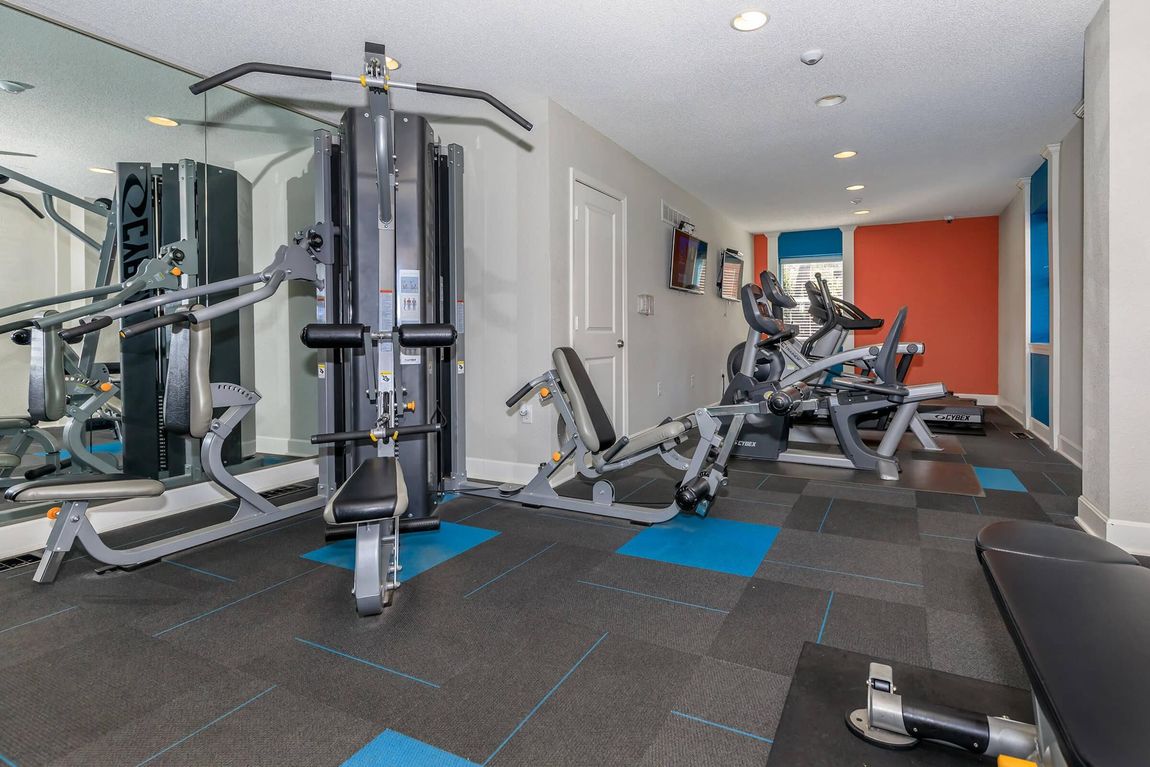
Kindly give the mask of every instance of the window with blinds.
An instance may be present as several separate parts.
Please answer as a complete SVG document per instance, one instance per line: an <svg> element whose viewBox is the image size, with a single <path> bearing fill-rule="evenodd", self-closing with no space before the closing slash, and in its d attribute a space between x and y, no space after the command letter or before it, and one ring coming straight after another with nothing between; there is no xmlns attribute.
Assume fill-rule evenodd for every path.
<svg viewBox="0 0 1150 767"><path fill-rule="evenodd" d="M787 324L799 326L799 338L805 338L811 335L819 326L809 314L809 301L805 286L808 281L813 281L816 273L821 274L826 281L833 295L839 298L843 298L843 267L842 260L786 259L780 263L780 276L784 292L795 300L797 305L795 309L784 310L784 320Z"/></svg>

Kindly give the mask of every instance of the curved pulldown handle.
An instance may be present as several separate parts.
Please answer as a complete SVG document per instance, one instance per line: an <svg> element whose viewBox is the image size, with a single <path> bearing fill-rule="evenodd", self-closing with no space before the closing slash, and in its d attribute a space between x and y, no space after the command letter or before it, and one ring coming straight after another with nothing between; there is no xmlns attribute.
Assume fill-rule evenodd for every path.
<svg viewBox="0 0 1150 767"><path fill-rule="evenodd" d="M533 127L532 123L497 98L485 91L425 83L416 83L415 89L420 92L481 100L486 102L527 131L531 131Z"/></svg>
<svg viewBox="0 0 1150 767"><path fill-rule="evenodd" d="M178 311L169 313L133 324L122 329L119 334L122 339L127 339L167 326L193 320L193 313L189 311Z"/></svg>
<svg viewBox="0 0 1150 767"><path fill-rule="evenodd" d="M199 95L209 90L251 73L263 73L310 79L332 80L332 73L328 71L299 67L257 62L247 62L201 80L189 86L190 92L195 95Z"/></svg>
<svg viewBox="0 0 1150 767"><path fill-rule="evenodd" d="M60 331L59 335L61 339L70 344L78 341L84 336L90 333L98 331L108 327L114 322L113 318L106 316L96 316L91 318L88 322L82 322L77 326Z"/></svg>

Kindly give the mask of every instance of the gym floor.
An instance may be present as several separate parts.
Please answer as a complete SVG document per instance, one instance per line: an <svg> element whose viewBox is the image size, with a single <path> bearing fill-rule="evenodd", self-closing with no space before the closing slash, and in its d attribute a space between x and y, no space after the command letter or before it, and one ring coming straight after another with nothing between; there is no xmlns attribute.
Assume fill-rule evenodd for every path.
<svg viewBox="0 0 1150 767"><path fill-rule="evenodd" d="M838 471L829 479L802 479L772 463L734 464L729 488L706 519L685 518L649 529L601 518L459 497L440 508L445 529L403 538L404 586L380 619L358 619L351 599L346 543L324 544L322 520L316 514L227 540L132 572L94 573L90 560L71 559L51 587L31 583L31 565L0 574L0 765L472 765L762 765L767 762L804 642L1018 687L1027 683L974 556L973 539L980 527L998 519L1032 519L1073 526L1081 472L1036 440L1017 439L1018 424L994 410L985 436L959 436L965 454L936 457L974 464L985 489L982 497L937 494L858 482ZM616 482L619 497L670 496L670 474L656 461ZM116 534L121 545L200 523L220 510L147 523Z"/></svg>

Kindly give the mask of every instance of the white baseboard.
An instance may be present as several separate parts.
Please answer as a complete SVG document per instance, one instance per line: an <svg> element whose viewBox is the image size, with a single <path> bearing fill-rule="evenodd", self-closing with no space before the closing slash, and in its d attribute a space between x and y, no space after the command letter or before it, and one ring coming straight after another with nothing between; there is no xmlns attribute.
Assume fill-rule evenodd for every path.
<svg viewBox="0 0 1150 767"><path fill-rule="evenodd" d="M467 477L483 481L498 483L528 484L536 475L539 468L538 464L532 464L485 459L471 457L467 459ZM574 467L569 463L563 467L551 477L552 484L557 485L575 477Z"/></svg>
<svg viewBox="0 0 1150 767"><path fill-rule="evenodd" d="M999 395L967 393L954 393L956 397L976 400L978 405L986 407L998 406L999 402Z"/></svg>
<svg viewBox="0 0 1150 767"><path fill-rule="evenodd" d="M492 482L525 484L533 478L538 470L538 466L534 464L468 457L467 462L467 475L476 479Z"/></svg>
<svg viewBox="0 0 1150 767"><path fill-rule="evenodd" d="M1053 449L1052 434L1052 430L1050 426L1045 425L1033 418L1027 418L1025 424L1026 430L1049 447Z"/></svg>
<svg viewBox="0 0 1150 767"><path fill-rule="evenodd" d="M256 442L256 450L260 453L270 455L284 455L296 457L306 457L315 456L318 452L316 446L311 444L308 440L300 439L264 436L258 436Z"/></svg>
<svg viewBox="0 0 1150 767"><path fill-rule="evenodd" d="M1082 445L1076 443L1061 434L1059 437L1058 444L1055 448L1056 451L1080 469L1083 465Z"/></svg>
<svg viewBox="0 0 1150 767"><path fill-rule="evenodd" d="M1081 495L1078 499L1079 514L1076 520L1081 528L1094 535L1108 541L1133 554L1150 557L1150 523L1110 519L1087 498Z"/></svg>
<svg viewBox="0 0 1150 767"><path fill-rule="evenodd" d="M93 526L101 533L217 503L232 500L232 496L209 481L171 489L158 497L118 501L93 507L89 511ZM318 474L318 460L312 459L283 463L239 475L239 479L258 492L316 478ZM26 554L44 548L51 525L50 521L43 517L5 526L3 540L0 544L0 559Z"/></svg>
<svg viewBox="0 0 1150 767"><path fill-rule="evenodd" d="M997 405L1001 410L1017 422L1020 426L1025 423L1026 418L1021 408L1000 399Z"/></svg>

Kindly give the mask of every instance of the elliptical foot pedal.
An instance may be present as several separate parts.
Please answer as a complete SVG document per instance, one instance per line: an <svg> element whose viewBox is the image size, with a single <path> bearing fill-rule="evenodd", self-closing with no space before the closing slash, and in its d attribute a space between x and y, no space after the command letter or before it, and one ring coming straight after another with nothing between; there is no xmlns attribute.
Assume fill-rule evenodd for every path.
<svg viewBox="0 0 1150 767"><path fill-rule="evenodd" d="M866 741L874 745L893 750L907 750L915 747L920 742L916 738L880 728L872 727L869 721L867 708L859 708L848 713L846 717L846 723L851 732Z"/></svg>

